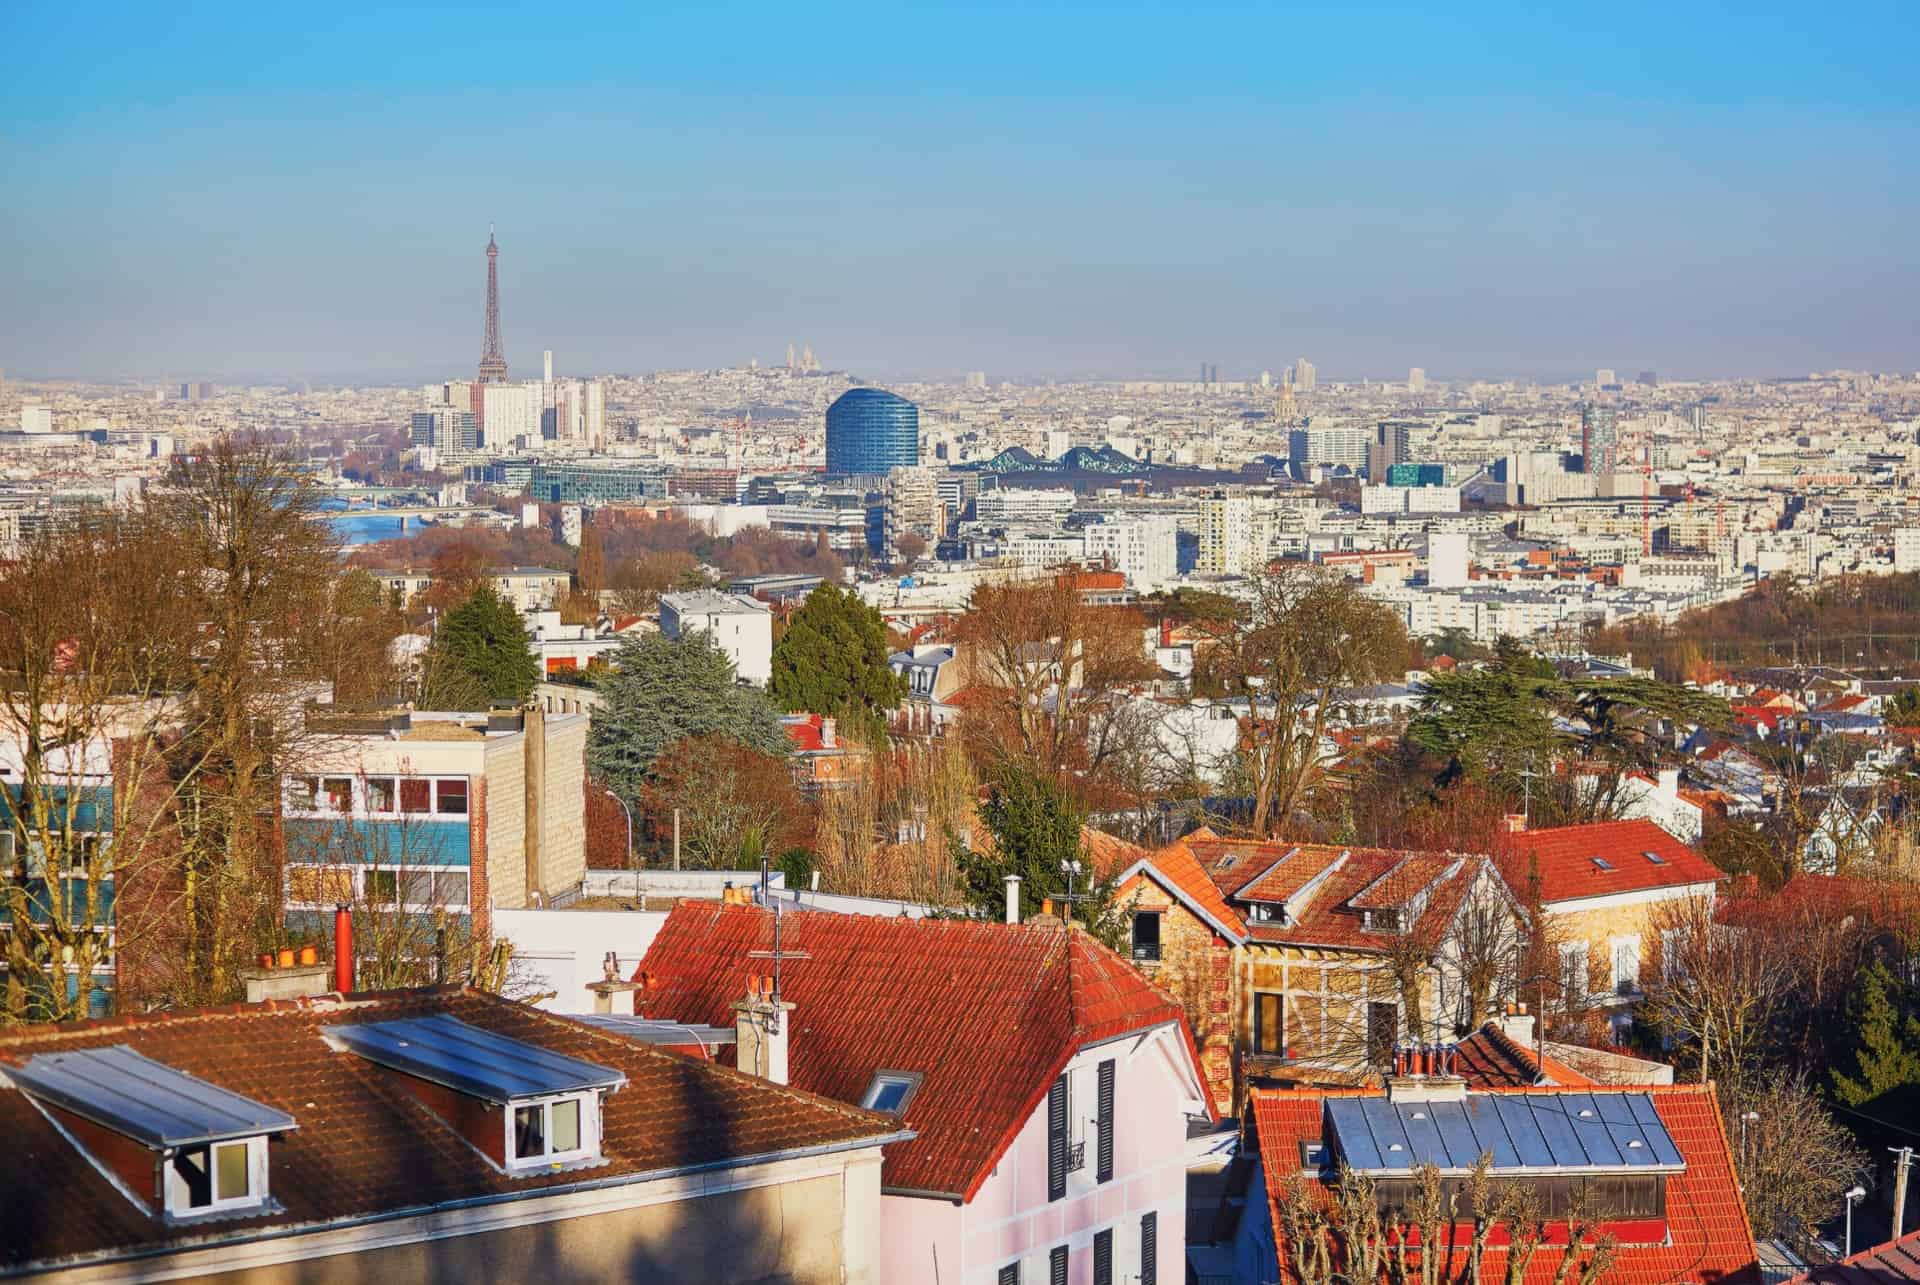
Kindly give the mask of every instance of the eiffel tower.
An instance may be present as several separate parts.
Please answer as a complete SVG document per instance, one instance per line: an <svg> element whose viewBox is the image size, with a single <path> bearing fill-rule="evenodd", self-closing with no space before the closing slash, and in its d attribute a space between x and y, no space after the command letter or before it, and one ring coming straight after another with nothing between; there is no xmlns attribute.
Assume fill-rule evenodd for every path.
<svg viewBox="0 0 1920 1285"><path fill-rule="evenodd" d="M489 242L486 251L488 265L483 353L478 366L478 383L505 383L508 376L507 362L502 351L499 332L499 308L497 266L498 249L491 224Z"/></svg>

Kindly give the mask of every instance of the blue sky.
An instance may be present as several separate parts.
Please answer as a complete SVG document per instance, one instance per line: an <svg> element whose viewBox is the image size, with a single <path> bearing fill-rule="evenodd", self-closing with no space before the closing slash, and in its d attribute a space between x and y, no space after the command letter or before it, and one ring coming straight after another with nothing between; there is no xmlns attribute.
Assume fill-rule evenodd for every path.
<svg viewBox="0 0 1920 1285"><path fill-rule="evenodd" d="M0 367L24 374L412 378L465 371L477 361L486 224L500 225L504 341L515 372L532 372L549 346L563 372L777 361L788 341L810 342L826 364L879 378L985 369L998 376L1189 374L1205 359L1234 377L1310 355L1325 376L1570 376L1602 365L1678 375L1790 374L1834 366L1920 369L1919 102L1910 71L1920 12L1913 4L1787 5L712 5L378 6L12 3L0 5L0 191Z"/></svg>

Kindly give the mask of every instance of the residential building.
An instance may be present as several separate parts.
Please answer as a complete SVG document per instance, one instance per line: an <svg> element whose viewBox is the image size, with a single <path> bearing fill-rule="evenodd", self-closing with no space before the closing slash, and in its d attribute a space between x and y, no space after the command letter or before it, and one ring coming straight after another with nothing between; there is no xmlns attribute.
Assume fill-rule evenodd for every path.
<svg viewBox="0 0 1920 1285"><path fill-rule="evenodd" d="M1087 527L1085 531L1085 555L1089 562L1102 562L1126 576L1129 585L1144 592L1153 590L1177 577L1177 521L1169 516L1145 516L1112 519Z"/></svg>
<svg viewBox="0 0 1920 1285"><path fill-rule="evenodd" d="M19 417L19 432L31 434L44 434L51 433L53 429L53 415L52 408L43 404L27 403L20 406Z"/></svg>
<svg viewBox="0 0 1920 1285"><path fill-rule="evenodd" d="M1029 523L1056 525L1075 508L1076 494L1069 488L1051 488L996 487L978 492L974 499L975 520L984 523Z"/></svg>
<svg viewBox="0 0 1920 1285"><path fill-rule="evenodd" d="M1289 433L1289 461L1296 478L1304 479L1312 469L1320 467L1346 467L1357 474L1367 468L1373 432L1356 426L1294 428Z"/></svg>
<svg viewBox="0 0 1920 1285"><path fill-rule="evenodd" d="M945 525L938 494L936 469L917 466L894 468L888 472L884 488L884 545L881 555L890 561L900 560L900 538L910 535L920 538L930 550L943 531Z"/></svg>
<svg viewBox="0 0 1920 1285"><path fill-rule="evenodd" d="M1688 900L1703 899L1710 907L1724 873L1652 820L1633 819L1536 830L1518 829L1506 836L1508 850L1501 860L1510 884L1534 888L1561 948L1561 987L1569 994L1599 1006L1624 1007L1641 997L1643 981L1665 967L1678 929L1669 917ZM1624 1010L1615 1017L1616 1024L1631 1020Z"/></svg>
<svg viewBox="0 0 1920 1285"><path fill-rule="evenodd" d="M893 672L905 678L908 689L897 716L904 725L899 730L918 733L938 733L959 716L958 708L949 703L951 697L965 686L964 666L958 662L958 646L954 644L916 644L909 650L891 654L887 662Z"/></svg>
<svg viewBox="0 0 1920 1285"><path fill-rule="evenodd" d="M803 911L780 916L752 905L681 901L640 962L635 1013L650 1020L736 1025L738 1063L804 1090L895 1115L915 1137L888 1148L881 1179L882 1277L891 1282L936 1280L983 1285L1011 1280L1185 1280L1185 1142L1189 1115L1215 1116L1180 1006L1083 931L1046 915L1018 924Z"/></svg>
<svg viewBox="0 0 1920 1285"><path fill-rule="evenodd" d="M916 404L878 388L858 387L845 392L828 407L826 414L826 472L834 476L883 475L895 468L919 465L919 418Z"/></svg>
<svg viewBox="0 0 1920 1285"><path fill-rule="evenodd" d="M744 595L707 590L667 594L660 598L661 631L669 638L679 639L692 630L704 630L730 659L740 680L762 688L770 681L772 642L771 614L766 604Z"/></svg>
<svg viewBox="0 0 1920 1285"><path fill-rule="evenodd" d="M488 575L500 596L524 614L554 608L571 589L571 576L567 572L545 567L512 567L490 571Z"/></svg>
<svg viewBox="0 0 1920 1285"><path fill-rule="evenodd" d="M286 997L273 1003L12 1030L0 1036L0 1124L21 1162L0 1167L0 1272L54 1281L205 1279L363 1283L440 1278L597 1282L611 1279L880 1285L891 1279L879 1263L882 1147L914 1136L894 1120L675 1053L689 1035L553 1015L473 989Z"/></svg>
<svg viewBox="0 0 1920 1285"><path fill-rule="evenodd" d="M537 383L530 387L523 384L487 383L478 388L480 404L479 420L485 444L492 449L508 449L523 438L538 438L540 434L541 394Z"/></svg>
<svg viewBox="0 0 1920 1285"><path fill-rule="evenodd" d="M1539 1191L1544 1216L1563 1219L1575 1205L1593 1211L1592 1238L1611 1237L1613 1258L1602 1279L1696 1285L1757 1279L1754 1243L1712 1085L1473 1089L1458 1074L1395 1074L1385 1087L1335 1095L1301 1090L1256 1090L1251 1098L1249 1139L1259 1165L1236 1245L1235 1281L1293 1280L1284 1213L1297 1174L1309 1199L1329 1198L1343 1171L1370 1181L1384 1223L1391 1228L1403 1217L1417 1165L1434 1164L1445 1184L1463 1183L1485 1152L1493 1154L1493 1184L1527 1183ZM1488 1280L1517 1279L1521 1285L1550 1285L1564 1276L1565 1233L1555 1245L1550 1235L1524 1265L1507 1263L1511 1245L1503 1227L1487 1237L1477 1270ZM1445 1228L1446 1244L1464 1248L1474 1236L1464 1220ZM1335 1274L1347 1270L1336 1251Z"/></svg>
<svg viewBox="0 0 1920 1285"><path fill-rule="evenodd" d="M1473 995L1461 965L1465 939L1518 940L1518 904L1490 857L1227 840L1202 829L1118 872L1118 899L1132 904L1131 953L1141 969L1186 1001L1210 1087L1223 1101L1242 1102L1249 1084L1263 1082L1343 1083L1382 1066L1402 1040L1436 1041L1451 1038L1457 1025L1471 1029L1512 984L1500 977L1486 993ZM1392 965L1412 948L1423 960L1417 971L1423 1025L1414 1024Z"/></svg>
<svg viewBox="0 0 1920 1285"><path fill-rule="evenodd" d="M1894 569L1896 573L1920 572L1920 527L1905 526L1894 529L1892 539Z"/></svg>
<svg viewBox="0 0 1920 1285"><path fill-rule="evenodd" d="M284 776L281 825L286 847L285 890L287 926L296 932L319 933L337 903L448 917L464 922L472 939L484 941L490 934L492 909L535 905L578 886L585 868L584 790L587 714L549 716L537 705L521 710L462 714L401 710L365 714L312 709L298 767Z"/></svg>
<svg viewBox="0 0 1920 1285"><path fill-rule="evenodd" d="M1581 408L1581 428L1582 472L1591 475L1609 475L1615 473L1624 458L1620 452L1620 439L1617 408L1588 403Z"/></svg>
<svg viewBox="0 0 1920 1285"><path fill-rule="evenodd" d="M1264 560L1265 549L1256 545L1254 534L1253 505L1251 497L1216 490L1200 502L1198 557L1195 569L1199 574L1219 576L1244 575L1258 569Z"/></svg>

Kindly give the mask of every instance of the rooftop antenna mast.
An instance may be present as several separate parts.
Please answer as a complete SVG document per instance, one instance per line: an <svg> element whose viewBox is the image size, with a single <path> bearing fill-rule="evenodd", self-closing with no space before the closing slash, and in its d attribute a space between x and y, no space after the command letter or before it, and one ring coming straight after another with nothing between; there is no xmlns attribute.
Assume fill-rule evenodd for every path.
<svg viewBox="0 0 1920 1285"><path fill-rule="evenodd" d="M811 959L810 953L804 950L786 950L783 945L783 917L781 904L775 901L773 908L775 918L774 927L774 948L770 951L748 951L748 959L771 959L774 964L773 991L771 997L773 1008L768 1017L768 1030L770 1034L778 1034L781 1014L780 1004L783 992L783 963L788 960Z"/></svg>

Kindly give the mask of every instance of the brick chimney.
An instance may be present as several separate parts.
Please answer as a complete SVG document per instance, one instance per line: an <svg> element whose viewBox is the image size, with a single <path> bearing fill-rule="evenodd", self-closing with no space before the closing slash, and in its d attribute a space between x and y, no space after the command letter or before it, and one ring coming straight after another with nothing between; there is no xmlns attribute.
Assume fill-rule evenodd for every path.
<svg viewBox="0 0 1920 1285"><path fill-rule="evenodd" d="M837 748L837 719L831 716L823 716L820 723L821 742L823 747L829 749Z"/></svg>
<svg viewBox="0 0 1920 1285"><path fill-rule="evenodd" d="M731 1005L736 1016L736 1065L739 1070L782 1085L789 1081L788 1044L790 1022L787 1017L797 1005L777 999L771 977L749 977L748 997Z"/></svg>

